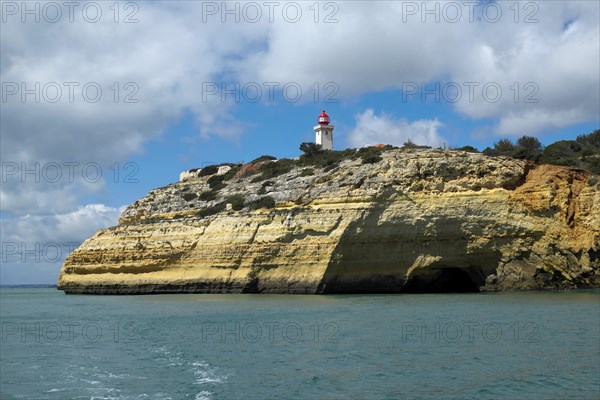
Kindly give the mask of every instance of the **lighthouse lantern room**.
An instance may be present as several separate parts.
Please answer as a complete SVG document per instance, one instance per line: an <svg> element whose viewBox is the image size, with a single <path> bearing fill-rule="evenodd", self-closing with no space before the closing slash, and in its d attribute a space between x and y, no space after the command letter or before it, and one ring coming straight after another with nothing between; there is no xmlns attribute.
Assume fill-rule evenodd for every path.
<svg viewBox="0 0 600 400"><path fill-rule="evenodd" d="M330 119L324 109L321 114L318 118L318 125L313 128L316 135L315 140L316 144L321 145L323 150L333 150L333 132L334 126L329 124L330 123Z"/></svg>

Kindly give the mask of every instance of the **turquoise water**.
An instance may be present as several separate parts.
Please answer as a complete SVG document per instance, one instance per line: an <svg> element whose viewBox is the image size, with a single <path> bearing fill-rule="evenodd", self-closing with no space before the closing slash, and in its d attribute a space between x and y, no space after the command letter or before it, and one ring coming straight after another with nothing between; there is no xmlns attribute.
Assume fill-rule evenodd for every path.
<svg viewBox="0 0 600 400"><path fill-rule="evenodd" d="M53 289L1 289L0 296L2 330L0 382L2 399L399 399L408 398L437 399L598 399L600 395L600 291L542 293L322 296L249 295L78 296L67 296Z"/></svg>

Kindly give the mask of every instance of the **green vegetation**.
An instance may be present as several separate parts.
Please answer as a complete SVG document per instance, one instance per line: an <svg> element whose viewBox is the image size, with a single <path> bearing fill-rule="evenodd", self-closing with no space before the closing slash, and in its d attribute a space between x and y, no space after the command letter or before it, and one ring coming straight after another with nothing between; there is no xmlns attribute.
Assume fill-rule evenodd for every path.
<svg viewBox="0 0 600 400"><path fill-rule="evenodd" d="M198 197L195 193L184 193L182 197L183 197L186 202L189 202L193 200Z"/></svg>
<svg viewBox="0 0 600 400"><path fill-rule="evenodd" d="M495 143L493 149L487 148L482 152L489 156L506 156L514 158L530 160L538 162L583 169L600 174L600 129L588 134L578 136L576 140L564 140L556 142L544 148L536 137L524 136L520 138L514 143L508 139L502 139Z"/></svg>
<svg viewBox="0 0 600 400"><path fill-rule="evenodd" d="M213 175L218 172L219 166L217 165L209 165L209 166L202 168L198 176L201 177L206 176Z"/></svg>
<svg viewBox="0 0 600 400"><path fill-rule="evenodd" d="M267 155L263 155L249 162L251 163L248 164L252 164L264 161L272 161L277 160L277 158L273 156Z"/></svg>
<svg viewBox="0 0 600 400"><path fill-rule="evenodd" d="M295 167L313 167L304 169L299 176L310 176L315 174L314 168L323 168L325 172L338 167L341 161L362 158L363 163L374 163L382 160L381 153L386 150L393 148L392 146L386 146L381 148L371 147L359 149L348 149L341 151L330 151L322 150L320 145L311 142L301 143L300 148L304 154L300 156L298 160L286 159L282 159L260 166L255 173L260 174L251 180L252 183L259 182L267 179L271 179L289 172ZM269 156L262 156L252 162L258 162L272 159ZM264 185L258 193L261 194L266 192Z"/></svg>
<svg viewBox="0 0 600 400"><path fill-rule="evenodd" d="M600 129L586 135L579 135L576 139L577 142L584 146L587 146L592 147L596 149L600 149Z"/></svg>
<svg viewBox="0 0 600 400"><path fill-rule="evenodd" d="M258 200L254 201L249 204L250 209L255 210L263 208L269 209L274 208L276 203L273 197L269 196L264 196L266 197L263 197Z"/></svg>
<svg viewBox="0 0 600 400"><path fill-rule="evenodd" d="M342 160L353 160L361 157L363 164L374 163L381 161L381 152L395 148L389 145L378 147L367 147L359 149L348 149L340 151L330 151L322 150L320 146L313 143L308 142L300 144L300 150L304 153L297 163L300 166L308 166L322 168L326 172L337 167Z"/></svg>
<svg viewBox="0 0 600 400"><path fill-rule="evenodd" d="M538 161L543 151L543 146L537 138L529 136L523 136L518 139L516 145L509 139L502 139L495 143L493 149L486 148L483 153L489 156L506 156L518 159L524 159Z"/></svg>
<svg viewBox="0 0 600 400"><path fill-rule="evenodd" d="M232 179L241 169L243 165L241 164L226 164L224 165L228 165L232 168L231 169L223 175L223 181L228 181Z"/></svg>
<svg viewBox="0 0 600 400"><path fill-rule="evenodd" d="M217 195L216 191L207 191L200 194L199 197L200 200L208 202L209 201L215 200Z"/></svg>
<svg viewBox="0 0 600 400"><path fill-rule="evenodd" d="M225 210L226 204L227 203L222 202L210 207L206 208L198 211L196 215L202 218L216 214Z"/></svg>
<svg viewBox="0 0 600 400"><path fill-rule="evenodd" d="M204 192L199 195L199 199L203 201L211 201L216 199L219 191L220 190L227 186L226 185L225 181L232 178L237 172L241 168L241 164L238 168L231 167L233 168L225 174L221 175L213 175L207 180L210 190Z"/></svg>
<svg viewBox="0 0 600 400"><path fill-rule="evenodd" d="M600 174L600 129L588 134L579 136L574 140L561 140L544 148L537 138L530 136L522 136L515 142L509 139L502 139L496 142L492 148L486 148L482 153L488 156L504 156L538 162L584 169ZM303 168L300 173L300 177L315 176L317 167L326 173L337 168L343 160L361 160L363 164L373 164L381 161L383 152L397 148L390 145L382 145L336 151L323 150L320 145L310 142L300 144L300 150L304 153L297 159L282 159L276 160L274 156L264 155L253 160L250 164L264 162L263 165L256 166L254 170L250 168L246 175L255 175L250 182L263 182L256 194L263 195L268 192L268 187L273 185L273 181L269 180L289 172L296 168ZM241 170L243 164L221 164L206 167L201 171L200 176L212 175L207 180L211 190L198 195L199 199L205 201L215 200L218 196L218 191L226 186L226 182L231 179ZM418 145L408 139L401 148L406 149L431 149L431 147ZM473 153L480 153L477 148L469 145L452 149ZM223 175L215 175L219 167L224 165L231 166L231 170ZM243 200L235 198L230 203L234 204L234 210L243 207ZM189 202L196 198L194 194L184 194L184 199Z"/></svg>
<svg viewBox="0 0 600 400"><path fill-rule="evenodd" d="M207 182L212 191L217 191L225 187L227 185L223 183L223 182L225 175L214 175L209 178Z"/></svg>
<svg viewBox="0 0 600 400"><path fill-rule="evenodd" d="M212 165L207 166L201 169L200 168L192 169L191 168L190 172L194 172L200 170L199 177L211 176L217 173L220 167L227 166L232 167L227 173L223 174L223 181L230 180L241 168L243 164L223 163L222 164ZM264 157L270 157L269 155Z"/></svg>
<svg viewBox="0 0 600 400"><path fill-rule="evenodd" d="M592 143L581 140L571 141L566 140L554 143L545 148L540 160L542 162L558 165L566 166L585 169L596 173L600 173L600 147ZM600 131L596 131L597 136Z"/></svg>
<svg viewBox="0 0 600 400"><path fill-rule="evenodd" d="M305 153L299 158L298 163L301 166L323 168L334 164L338 164L342 161L346 159L356 159L356 150L352 149L348 149L341 151L329 151L319 150L319 152L313 153Z"/></svg>
<svg viewBox="0 0 600 400"><path fill-rule="evenodd" d="M418 145L411 141L413 140L409 139L403 144L402 148L405 149L431 149L431 146Z"/></svg>
<svg viewBox="0 0 600 400"><path fill-rule="evenodd" d="M267 163L261 166L256 172L261 174L250 181L252 182L258 182L267 179L273 178L291 171L295 165L294 160L284 158L276 161Z"/></svg>
<svg viewBox="0 0 600 400"><path fill-rule="evenodd" d="M487 148L483 151L484 154L490 156L506 156L521 159L527 159L537 161L543 151L543 147L537 138L525 136L519 138L515 145L510 139L502 139L495 143L493 149Z"/></svg>
<svg viewBox="0 0 600 400"><path fill-rule="evenodd" d="M359 149L358 154L362 160L362 164L373 164L378 162L382 160L381 153L384 151L385 147L381 148L377 147L368 147Z"/></svg>
<svg viewBox="0 0 600 400"><path fill-rule="evenodd" d="M267 192L266 188L270 186L273 186L273 181L266 181L260 186L262 187L258 190L257 194L262 195L262 194L266 194Z"/></svg>
<svg viewBox="0 0 600 400"><path fill-rule="evenodd" d="M454 148L453 150L469 152L474 153L479 153L479 150L476 148L472 146L467 145L459 148Z"/></svg>
<svg viewBox="0 0 600 400"><path fill-rule="evenodd" d="M233 210L238 211L244 208L244 206L245 198L240 194L233 194L235 195L228 196L225 198L225 202L231 204Z"/></svg>
<svg viewBox="0 0 600 400"><path fill-rule="evenodd" d="M238 211L242 210L244 207L245 200L243 195L239 194L236 194L229 196L223 201L210 207L200 210L195 215L202 218L209 216L225 211L227 203L231 204L233 210ZM249 203L248 206L251 210L255 210L263 208L270 209L275 207L276 203L272 196L266 196Z"/></svg>
<svg viewBox="0 0 600 400"><path fill-rule="evenodd" d="M339 166L339 163L337 162L326 166L323 170L325 173L330 171L333 170Z"/></svg>
<svg viewBox="0 0 600 400"><path fill-rule="evenodd" d="M529 157L533 158L541 155L543 150L543 146L537 138L529 136L523 136L517 140L517 145L520 149L521 153Z"/></svg>
<svg viewBox="0 0 600 400"><path fill-rule="evenodd" d="M488 156L505 156L538 162L584 169L600 174L600 129L588 134L579 136L574 140L561 140L544 148L537 138L529 136L523 136L514 142L509 139L502 139L496 142L492 148L486 148L482 153ZM392 146L376 146L338 151L326 151L314 143L302 143L300 149L304 152L297 160L287 159L274 160L273 156L261 156L252 162L270 161L258 167L252 173L256 175L251 182L263 181L256 194L265 195L275 183L271 179L289 172L296 167L303 168L299 176L314 176L316 168L322 168L324 172L337 168L342 161L361 159L363 164L377 163L382 160L382 152L396 148ZM218 191L226 186L225 182L237 174L242 169L242 164L220 164L229 165L233 168L224 175L215 175L219 166L206 166L200 176L212 175L207 180L210 190L199 195L187 192L181 194L184 200L190 202L197 198L203 201L214 201L218 196ZM227 204L231 204L233 210L238 211L247 208L253 210L274 208L276 204L274 197L264 196L257 200L247 203L244 196L238 193L228 196L220 202L197 213L200 218L216 214L225 210ZM408 140L402 148L411 149L421 149L430 147L417 145ZM479 150L472 146L466 146L454 149L478 154ZM597 178L590 178L591 184L596 184Z"/></svg>
<svg viewBox="0 0 600 400"><path fill-rule="evenodd" d="M312 142L304 142L300 145L300 149L305 155L309 156L313 156L318 155L323 153L322 146Z"/></svg>

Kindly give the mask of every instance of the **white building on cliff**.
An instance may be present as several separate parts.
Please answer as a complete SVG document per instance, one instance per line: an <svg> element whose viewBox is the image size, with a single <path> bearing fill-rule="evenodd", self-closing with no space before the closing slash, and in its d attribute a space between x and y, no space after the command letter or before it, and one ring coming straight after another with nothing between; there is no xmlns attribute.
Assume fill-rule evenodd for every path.
<svg viewBox="0 0 600 400"><path fill-rule="evenodd" d="M333 131L334 127L333 125L329 125L330 121L329 117L323 109L321 114L318 118L318 125L313 128L315 132L315 140L316 144L321 145L323 150L333 150Z"/></svg>

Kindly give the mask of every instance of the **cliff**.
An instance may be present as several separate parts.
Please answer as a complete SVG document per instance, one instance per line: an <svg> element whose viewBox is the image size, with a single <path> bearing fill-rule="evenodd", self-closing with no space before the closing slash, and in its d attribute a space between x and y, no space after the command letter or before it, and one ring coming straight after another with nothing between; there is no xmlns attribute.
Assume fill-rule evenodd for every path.
<svg viewBox="0 0 600 400"><path fill-rule="evenodd" d="M66 259L59 276L58 288L68 293L116 293L123 294L188 292L211 293L328 293L532 290L600 287L600 177L584 171L517 160L456 151L395 149L383 152L381 161L363 165L360 159L345 160L328 168L294 166L287 172L265 181L259 174L266 166L275 168L285 162L264 160L245 167L234 176L228 168L190 171L178 182L153 191L124 210L118 226L96 232Z"/></svg>

